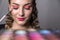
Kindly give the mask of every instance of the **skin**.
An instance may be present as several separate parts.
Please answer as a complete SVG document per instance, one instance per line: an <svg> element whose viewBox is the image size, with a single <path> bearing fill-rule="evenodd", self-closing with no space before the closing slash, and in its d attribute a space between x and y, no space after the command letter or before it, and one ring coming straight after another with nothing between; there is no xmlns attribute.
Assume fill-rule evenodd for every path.
<svg viewBox="0 0 60 40"><path fill-rule="evenodd" d="M31 4L32 6L31 1L33 0L11 0L11 3L9 5L9 11L11 11L11 16L14 20L12 26L12 28L7 30L10 31L11 30L12 33L13 31L11 29L16 30L26 30L27 29L29 31L37 31L31 28L28 28L28 29L24 26L27 22L29 19L31 15L32 9L32 8ZM9 40L13 39L13 33L7 34L5 34L3 33L0 38L0 40ZM20 21L16 18L25 18L25 20L24 21ZM28 40L26 36L23 40Z"/></svg>
<svg viewBox="0 0 60 40"><path fill-rule="evenodd" d="M32 5L31 7L32 3L31 5L32 0L11 0L11 3L9 5L9 11L11 11L11 17L12 17L14 21L13 22L12 27L13 28L9 29L7 30L11 32L12 32L12 33L10 33L6 31L7 33L8 34L4 34L5 32L1 35L0 40L9 40L13 39L13 35L13 30L20 30L26 30L30 32L33 31L37 31L35 29L29 28L27 29L25 26L25 25L29 19L31 15L32 11ZM18 39L24 40L28 40L27 36L24 36L24 38L20 38ZM20 21L16 18L25 18L25 20L24 21ZM13 29L12 31L11 29ZM40 35L40 34L39 33L39 35ZM15 38L15 40L16 40L16 39Z"/></svg>
<svg viewBox="0 0 60 40"><path fill-rule="evenodd" d="M11 11L11 15L14 20L12 27L12 29L24 29L26 27L24 25L26 24L30 17L32 12L32 2L31 4L32 0L11 0L11 3L9 5L9 10ZM23 21L21 21L17 18L25 18L25 20Z"/></svg>

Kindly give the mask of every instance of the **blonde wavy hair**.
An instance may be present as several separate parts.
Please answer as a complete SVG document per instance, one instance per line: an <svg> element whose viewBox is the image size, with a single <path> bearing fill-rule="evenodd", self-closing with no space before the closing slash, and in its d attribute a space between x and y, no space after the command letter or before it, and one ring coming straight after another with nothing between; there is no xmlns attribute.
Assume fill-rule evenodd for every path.
<svg viewBox="0 0 60 40"><path fill-rule="evenodd" d="M33 10L31 16L31 18L29 20L29 24L31 27L32 28L36 29L40 29L38 18L38 12L36 6L36 0L32 0L32 4ZM10 11L7 15L6 20L5 28L7 28L7 29L12 27L12 24L14 20L13 19L11 16L11 12ZM10 0L8 1L9 3L10 5Z"/></svg>

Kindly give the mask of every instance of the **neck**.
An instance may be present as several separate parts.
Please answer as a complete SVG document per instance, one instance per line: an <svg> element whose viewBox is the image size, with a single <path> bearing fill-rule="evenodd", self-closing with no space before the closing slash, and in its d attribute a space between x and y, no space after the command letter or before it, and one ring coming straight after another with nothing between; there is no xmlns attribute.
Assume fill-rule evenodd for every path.
<svg viewBox="0 0 60 40"><path fill-rule="evenodd" d="M26 30L26 27L22 25L20 25L15 22L13 22L12 29L15 30Z"/></svg>

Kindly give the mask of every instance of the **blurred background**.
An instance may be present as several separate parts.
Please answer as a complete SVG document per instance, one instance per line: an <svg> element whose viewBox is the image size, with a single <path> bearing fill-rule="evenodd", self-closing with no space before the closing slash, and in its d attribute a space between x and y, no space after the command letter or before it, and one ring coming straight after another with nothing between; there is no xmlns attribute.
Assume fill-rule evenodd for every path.
<svg viewBox="0 0 60 40"><path fill-rule="evenodd" d="M60 0L36 0L38 12L39 12L38 15L40 24L39 24L42 29L54 29L52 30L56 29L60 29ZM8 12L8 0L0 0L0 18L5 14ZM3 20L0 24L4 24L5 22L5 20Z"/></svg>

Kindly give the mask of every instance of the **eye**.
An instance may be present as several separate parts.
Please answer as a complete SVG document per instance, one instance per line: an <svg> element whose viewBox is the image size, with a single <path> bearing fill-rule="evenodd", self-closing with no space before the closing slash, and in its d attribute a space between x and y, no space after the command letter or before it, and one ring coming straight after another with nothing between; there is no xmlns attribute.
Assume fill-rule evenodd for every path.
<svg viewBox="0 0 60 40"><path fill-rule="evenodd" d="M30 10L31 6L24 6L25 9Z"/></svg>
<svg viewBox="0 0 60 40"><path fill-rule="evenodd" d="M20 6L14 5L13 4L13 9L17 10L19 7Z"/></svg>
<svg viewBox="0 0 60 40"><path fill-rule="evenodd" d="M19 8L12 8L16 10Z"/></svg>

